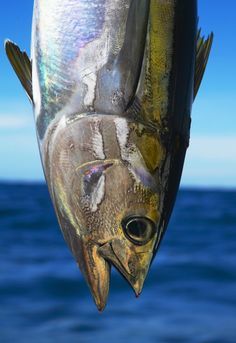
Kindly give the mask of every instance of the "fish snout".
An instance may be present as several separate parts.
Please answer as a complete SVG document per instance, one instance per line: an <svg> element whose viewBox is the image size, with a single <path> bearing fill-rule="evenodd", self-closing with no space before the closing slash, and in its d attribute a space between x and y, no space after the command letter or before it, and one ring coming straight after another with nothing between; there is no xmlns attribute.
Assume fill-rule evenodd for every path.
<svg viewBox="0 0 236 343"><path fill-rule="evenodd" d="M151 246L148 248L140 247L136 247L133 243L129 244L126 239L117 238L101 246L98 250L100 256L113 265L124 277L131 286L135 292L136 296L139 296L142 290L144 282L146 278L153 255L153 250Z"/></svg>
<svg viewBox="0 0 236 343"><path fill-rule="evenodd" d="M110 276L110 263L101 256L98 252L99 246L93 242L89 240L79 237L73 241L72 251L74 256L76 257L77 263L89 287L95 303L99 311L103 311L106 305L109 292Z"/></svg>

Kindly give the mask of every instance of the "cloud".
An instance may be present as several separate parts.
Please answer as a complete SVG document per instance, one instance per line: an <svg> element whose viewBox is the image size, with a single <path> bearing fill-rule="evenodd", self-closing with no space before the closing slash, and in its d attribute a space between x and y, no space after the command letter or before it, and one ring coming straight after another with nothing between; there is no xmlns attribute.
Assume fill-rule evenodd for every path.
<svg viewBox="0 0 236 343"><path fill-rule="evenodd" d="M220 161L220 160L224 161L229 160L236 159L236 137L230 136L222 136L194 136L191 138L189 151L191 152L191 156L195 158L204 159L208 161Z"/></svg>
<svg viewBox="0 0 236 343"><path fill-rule="evenodd" d="M193 136L191 139L189 150L188 148L183 174L182 181L182 185L195 185L225 187L236 187L236 137L232 136L227 136L220 135L216 136Z"/></svg>
<svg viewBox="0 0 236 343"><path fill-rule="evenodd" d="M20 116L6 115L0 115L0 128L1 130L5 130L20 129L29 127L31 124L31 118L27 118L29 117L18 115Z"/></svg>

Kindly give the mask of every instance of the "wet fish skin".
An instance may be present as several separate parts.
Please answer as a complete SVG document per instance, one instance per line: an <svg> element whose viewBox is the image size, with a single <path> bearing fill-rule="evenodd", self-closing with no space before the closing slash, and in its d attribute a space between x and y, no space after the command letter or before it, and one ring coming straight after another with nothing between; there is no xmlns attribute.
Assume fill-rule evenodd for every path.
<svg viewBox="0 0 236 343"><path fill-rule="evenodd" d="M126 238L122 226L122 220L130 216L138 216L151 219L157 226L159 215L157 210L158 192L156 180L147 167L144 159L138 148L146 139L152 146L152 150L157 151L159 144L153 129L147 128L140 124L115 115L89 115L56 128L48 143L45 155L45 164L46 176L56 210L65 238L88 282L99 308L103 307L107 295L110 266L110 262L118 268L135 290L136 294L140 294L153 252L158 233L157 230L150 241L144 245L135 245ZM156 154L156 160L161 156Z"/></svg>
<svg viewBox="0 0 236 343"><path fill-rule="evenodd" d="M35 113L37 120L37 129L40 139L43 139L45 133L52 120L58 119L64 115L68 116L78 113L89 113L93 112L109 114L122 114L133 96L133 92L138 82L146 37L146 29L149 11L149 0L134 1L128 0L97 0L93 1L81 0L35 0L32 43L33 85ZM137 33L139 38L135 40L130 49L130 42Z"/></svg>
<svg viewBox="0 0 236 343"><path fill-rule="evenodd" d="M6 48L10 61L33 102L40 150L46 179L62 232L87 282L99 310L105 307L109 290L110 268L113 264L132 286L136 295L140 294L146 276L167 226L178 188L189 138L191 106L205 69L212 42L212 36L205 41L200 38L196 51L197 23L197 1L193 0L98 0L94 1L76 0L36 0L34 10L32 50L32 93L30 88L31 76L23 71L28 62L25 55L13 44L7 43Z"/></svg>
<svg viewBox="0 0 236 343"><path fill-rule="evenodd" d="M131 215L149 217L156 225L158 220L156 186L154 178L146 167L145 161L136 146L137 139L128 141L132 124L134 135L136 130L141 131L133 120L125 118L125 111L135 94L139 79L144 54L149 8L149 1L109 1L97 1L98 7L84 1L71 2L78 27L88 27L88 17L97 18L98 10L104 21L96 24L96 33L85 42L81 32L69 32L70 25L66 24L67 33L65 38L57 16L57 34L53 28L50 35L51 21L48 22L47 36L40 34L33 28L33 93L38 95L37 88L39 84L41 97L35 100L35 112L45 174L63 233L90 287L98 308L103 309L108 294L109 284L110 263L116 266L132 285L136 293L140 293L150 263L157 233L145 247L135 246L125 236L121 223L122 219ZM39 1L35 5L36 27L47 27L47 4ZM65 40L66 44L61 58L55 57L48 47L53 47L53 42ZM135 33L140 39L135 40L132 49L128 46ZM61 10L68 9L68 2L63 2ZM70 43L69 38L79 40L79 44ZM60 99L56 103L59 108L54 105L55 94ZM47 83L48 78L47 73L54 84ZM86 173L93 173L93 177L89 179ZM40 11L41 7L45 12L45 17ZM59 61L64 66L56 67ZM154 148L157 140L154 133ZM84 10L86 21L82 21ZM142 177L147 186L140 182ZM46 68L40 73L42 65ZM61 53L59 46L56 53ZM47 38L48 44L43 42Z"/></svg>

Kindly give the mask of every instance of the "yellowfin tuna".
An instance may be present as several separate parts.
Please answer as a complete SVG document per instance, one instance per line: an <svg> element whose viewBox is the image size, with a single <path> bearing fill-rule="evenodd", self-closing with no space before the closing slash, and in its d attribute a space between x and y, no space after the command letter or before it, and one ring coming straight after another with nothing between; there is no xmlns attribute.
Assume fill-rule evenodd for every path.
<svg viewBox="0 0 236 343"><path fill-rule="evenodd" d="M212 34L205 40L197 29L197 1L193 0L35 0L32 36L32 60L12 42L6 41L6 52L21 82L33 104L40 152L45 176L57 216L64 236L90 288L98 309L102 310L105 306L109 290L110 271L111 265L115 266L131 285L138 296L141 292L145 278L167 226L175 201L189 139L191 106L198 90L207 62L213 38Z"/></svg>

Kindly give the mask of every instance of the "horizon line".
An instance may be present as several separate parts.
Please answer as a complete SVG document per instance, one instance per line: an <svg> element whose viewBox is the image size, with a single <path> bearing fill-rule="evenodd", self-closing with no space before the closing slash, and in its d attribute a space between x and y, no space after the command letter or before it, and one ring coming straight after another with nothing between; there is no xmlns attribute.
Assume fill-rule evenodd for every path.
<svg viewBox="0 0 236 343"><path fill-rule="evenodd" d="M197 184L181 184L179 188L179 190L192 190L213 191L236 191L236 185L209 185L201 184L203 185ZM22 186L27 185L34 185L47 186L47 185L46 181L42 179L34 180L26 180L14 179L16 180L10 179L0 179L0 185L18 185Z"/></svg>

